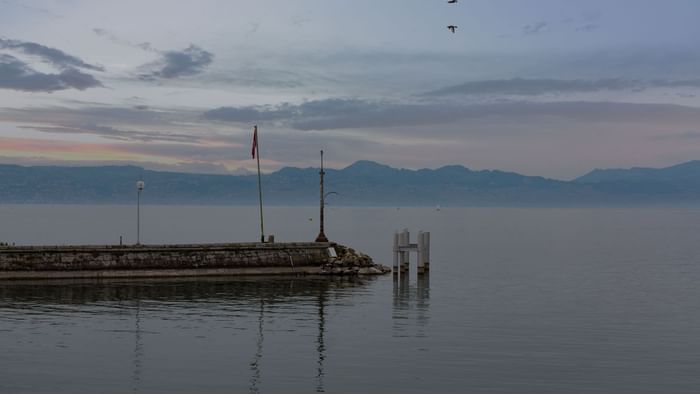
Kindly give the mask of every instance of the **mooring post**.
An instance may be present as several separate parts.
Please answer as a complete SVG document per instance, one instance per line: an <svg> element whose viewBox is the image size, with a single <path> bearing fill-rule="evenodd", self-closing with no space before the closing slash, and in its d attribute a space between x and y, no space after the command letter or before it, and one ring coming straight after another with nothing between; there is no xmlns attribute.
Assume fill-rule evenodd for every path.
<svg viewBox="0 0 700 394"><path fill-rule="evenodd" d="M408 277L410 264L410 255L413 251L417 252L417 272L420 277L428 273L430 262L430 233L421 231L418 232L416 243L410 243L410 234L408 229L404 229L400 232L394 232L393 253L393 274L398 276L400 272L403 277Z"/></svg>
<svg viewBox="0 0 700 394"><path fill-rule="evenodd" d="M408 274L409 271L410 253L407 249L402 250L400 255L401 257L401 272ZM401 235L400 244L401 247L408 248L410 245L410 234L408 230L404 229Z"/></svg>
<svg viewBox="0 0 700 394"><path fill-rule="evenodd" d="M399 271L399 245L400 241L399 240L400 236L397 230L394 234L393 249L393 273L394 275L398 275Z"/></svg>
<svg viewBox="0 0 700 394"><path fill-rule="evenodd" d="M423 251L422 251L424 271L429 273L430 261L430 232L427 232L423 233Z"/></svg>
<svg viewBox="0 0 700 394"><path fill-rule="evenodd" d="M425 246L424 237L425 233L423 231L419 231L418 233L416 247L417 245L417 274L420 275L424 274L425 263L424 254L424 250Z"/></svg>

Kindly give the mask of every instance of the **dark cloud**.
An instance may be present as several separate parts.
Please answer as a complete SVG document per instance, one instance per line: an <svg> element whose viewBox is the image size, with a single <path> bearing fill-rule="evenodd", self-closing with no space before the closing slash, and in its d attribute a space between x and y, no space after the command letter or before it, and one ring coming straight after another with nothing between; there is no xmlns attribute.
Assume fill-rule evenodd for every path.
<svg viewBox="0 0 700 394"><path fill-rule="evenodd" d="M578 27L574 30L581 32L589 32L594 30L598 28L598 25L590 23Z"/></svg>
<svg viewBox="0 0 700 394"><path fill-rule="evenodd" d="M547 28L548 24L546 21L540 21L535 23L523 26L522 29L523 34L528 35L538 34L539 33L543 31Z"/></svg>
<svg viewBox="0 0 700 394"><path fill-rule="evenodd" d="M313 85L314 83L327 84L334 82L324 76L310 72L298 73L283 69L273 68L268 68L264 66L248 67L243 65L243 67L222 71L212 71L198 79L198 82L216 86L227 85L262 88L283 89L297 88L308 85Z"/></svg>
<svg viewBox="0 0 700 394"><path fill-rule="evenodd" d="M153 47L151 43L148 42L136 43L123 39L117 36L111 32L105 29L101 28L93 28L92 30L95 34L99 36L107 39L115 43L141 49L145 51L152 52L160 52Z"/></svg>
<svg viewBox="0 0 700 394"><path fill-rule="evenodd" d="M214 162L224 160L229 160L236 157L233 152L239 151L238 158L246 158L250 157L246 153L250 153L248 146L242 147L230 145L220 144L216 146L205 146L198 144L188 144L184 143L176 144L170 143L138 144L134 143L128 145L127 151L147 155L160 156L184 159L192 161Z"/></svg>
<svg viewBox="0 0 700 394"><path fill-rule="evenodd" d="M457 104L423 103L419 104L407 103L396 103L355 99L326 99L306 102L298 105L284 104L278 107L223 107L204 113L204 118L210 120L249 123L278 122L288 127L299 130L333 130L338 129L389 128L403 126L438 125L452 123L462 120L495 119L509 121L526 121L531 118L542 117L572 119L589 122L596 121L624 121L649 119L654 120L666 119L670 121L681 120L700 121L700 109L668 104L643 104L600 102L552 102L544 103L522 102L509 102L486 104Z"/></svg>
<svg viewBox="0 0 700 394"><path fill-rule="evenodd" d="M327 99L304 102L298 105L284 104L273 107L221 107L204 113L204 119L244 123L274 121L281 121L298 130L316 130L391 126L403 124L421 124L444 121L454 117L454 113L449 108L432 105L398 104L386 102L375 102L356 99Z"/></svg>
<svg viewBox="0 0 700 394"><path fill-rule="evenodd" d="M577 80L545 79L532 79L514 78L512 79L475 81L447 87L431 92L426 93L427 96L458 95L521 95L532 96L553 93L576 93L606 90L621 90L633 88L640 84L636 81L630 81L619 79Z"/></svg>
<svg viewBox="0 0 700 394"><path fill-rule="evenodd" d="M118 107L93 105L80 108L72 108L52 106L48 107L10 109L12 108L0 109L0 119L9 122L38 125L45 125L65 127L74 127L78 125L104 125L113 126L117 125L121 128L146 128L151 129L155 127L174 127L178 122L195 119L195 114L191 114L186 111L174 112L136 109L132 107Z"/></svg>
<svg viewBox="0 0 700 394"><path fill-rule="evenodd" d="M300 130L317 130L350 128L387 127L416 124L436 124L450 122L459 116L459 108L434 104L409 104L385 102L377 102L354 99L326 99L306 102L298 106L298 115L290 121L290 126Z"/></svg>
<svg viewBox="0 0 700 394"><path fill-rule="evenodd" d="M4 54L0 54L0 88L31 92L52 92L62 90L71 89L84 90L88 88L102 86L101 82L92 76L73 68L68 68L57 74L39 72L20 60L12 56Z"/></svg>
<svg viewBox="0 0 700 394"><path fill-rule="evenodd" d="M30 126L18 126L23 129L29 129L47 133L83 134L96 135L109 139L124 141L131 141L152 142L156 141L165 142L184 142L191 143L200 141L200 138L190 135L175 133L152 131L143 131L123 130L112 127L96 125L55 126L32 125Z"/></svg>
<svg viewBox="0 0 700 394"><path fill-rule="evenodd" d="M98 166L118 166L131 165L157 171L182 172L191 173L220 174L249 175L245 169L237 169L233 171L229 171L224 165L207 162L186 162L170 164L145 161L121 160L68 160L62 159L58 160L54 159L38 157L16 157L0 156L0 163L10 163L27 166L66 166L75 167Z"/></svg>
<svg viewBox="0 0 700 394"><path fill-rule="evenodd" d="M230 137L226 136L220 137L215 134L202 131L202 126L189 126L200 117L200 113L179 110L175 111L156 110L145 107L117 107L92 105L80 108L48 107L17 109L6 108L0 110L0 119L6 122L21 124L20 128L34 130L47 133L96 135L103 138L124 141L179 143L231 143Z"/></svg>
<svg viewBox="0 0 700 394"><path fill-rule="evenodd" d="M700 87L700 79L680 80L670 80L656 79L648 82L648 87L691 87L696 88Z"/></svg>
<svg viewBox="0 0 700 394"><path fill-rule="evenodd" d="M189 47L181 51L170 51L162 52L161 59L141 67L149 71L140 75L140 79L147 80L171 79L199 74L209 65L213 62L213 54L194 45L190 45Z"/></svg>
<svg viewBox="0 0 700 394"><path fill-rule="evenodd" d="M659 79L646 81L638 80L628 80L616 78L586 80L578 79L574 80L554 79L532 79L514 78L511 79L475 81L447 87L423 94L423 96L477 95L511 95L534 96L548 94L561 94L582 93L609 90L642 90L650 88L675 87L700 87L700 80L678 80L672 81Z"/></svg>
<svg viewBox="0 0 700 394"><path fill-rule="evenodd" d="M27 42L16 40L4 39L0 38L0 48L5 49L9 49L19 51L29 55L40 57L44 61L64 70L69 70L75 68L81 68L96 71L104 71L103 67L87 63L77 57L68 54L60 50L36 43L32 42Z"/></svg>
<svg viewBox="0 0 700 394"><path fill-rule="evenodd" d="M204 118L210 120L234 122L246 123L264 121L270 121L286 119L293 117L298 110L297 108L288 104L284 104L277 106L258 106L236 107L221 107L204 113Z"/></svg>

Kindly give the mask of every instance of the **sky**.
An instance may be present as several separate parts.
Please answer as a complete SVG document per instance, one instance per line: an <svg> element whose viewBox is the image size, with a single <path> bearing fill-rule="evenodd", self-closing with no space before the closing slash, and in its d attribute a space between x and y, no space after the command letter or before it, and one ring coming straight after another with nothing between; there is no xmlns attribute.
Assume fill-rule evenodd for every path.
<svg viewBox="0 0 700 394"><path fill-rule="evenodd" d="M458 163L472 169L496 169L569 180L596 168L662 167L700 158L700 2L693 0L462 0L452 5L443 0L270 0L258 2L232 0L164 1L0 0L0 163L27 165L98 165L129 164L157 170L241 174L256 169L251 153L252 126L258 124L262 170L273 171L286 166L317 167L321 148L328 167L342 168L358 160L372 160L400 168L435 168ZM457 25L454 34L446 26Z"/></svg>

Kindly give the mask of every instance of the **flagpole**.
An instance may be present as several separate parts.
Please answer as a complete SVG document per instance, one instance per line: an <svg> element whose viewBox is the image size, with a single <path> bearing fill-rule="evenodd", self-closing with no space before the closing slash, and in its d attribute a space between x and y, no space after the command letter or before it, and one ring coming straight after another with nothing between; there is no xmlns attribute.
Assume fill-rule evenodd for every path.
<svg viewBox="0 0 700 394"><path fill-rule="evenodd" d="M255 154L257 161L258 180L259 198L260 221L261 237L261 242L264 243L265 241L264 230L263 217L262 194L261 182L260 159L259 151L258 134L257 135L258 128L256 124L254 127L254 136Z"/></svg>

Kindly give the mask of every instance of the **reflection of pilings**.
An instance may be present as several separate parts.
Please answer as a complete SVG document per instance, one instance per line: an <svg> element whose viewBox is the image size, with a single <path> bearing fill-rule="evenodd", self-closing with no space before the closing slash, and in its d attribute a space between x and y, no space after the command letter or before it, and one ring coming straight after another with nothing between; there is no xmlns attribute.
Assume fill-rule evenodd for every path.
<svg viewBox="0 0 700 394"><path fill-rule="evenodd" d="M430 293L430 278L428 274L418 275L417 282L417 291L416 295L417 301L417 306L420 311L423 311L427 309L429 305Z"/></svg>
<svg viewBox="0 0 700 394"><path fill-rule="evenodd" d="M317 368L317 377L316 375L317 383L316 392L325 392L324 381L325 369L324 371L325 349L325 344L324 340L325 332L325 298L326 294L323 288L319 293L318 302L318 325L317 348L318 355Z"/></svg>
<svg viewBox="0 0 700 394"><path fill-rule="evenodd" d="M410 288L409 287L409 276L407 275L401 275L399 289L400 287L399 292L401 299L400 305L408 305L409 299Z"/></svg>
<svg viewBox="0 0 700 394"><path fill-rule="evenodd" d="M394 271L393 280L393 301L394 311L397 308L400 297L400 286L399 277L397 271Z"/></svg>
<svg viewBox="0 0 700 394"><path fill-rule="evenodd" d="M408 275L401 275L394 278L393 297L393 317L396 329L397 319L403 320L407 311L409 310L410 291L409 286L409 279Z"/></svg>
<svg viewBox="0 0 700 394"><path fill-rule="evenodd" d="M408 275L402 275L394 277L393 286L393 305L394 335L406 336L410 329L416 329L415 335L421 337L426 335L424 330L428 323L429 319L429 305L430 291L429 274L418 275L416 284L412 286Z"/></svg>
<svg viewBox="0 0 700 394"><path fill-rule="evenodd" d="M423 275L419 275L417 280L416 301L416 318L418 331L416 335L425 336L424 328L426 327L429 321L429 304L430 306L429 297L430 293L429 282L429 276L427 272Z"/></svg>
<svg viewBox="0 0 700 394"><path fill-rule="evenodd" d="M260 314L258 320L258 337L256 343L256 353L253 360L250 365L253 373L251 380L250 393L259 393L259 387L261 375L261 371L260 367L262 356L264 335L263 334L264 305L264 299L261 298L260 303Z"/></svg>
<svg viewBox="0 0 700 394"><path fill-rule="evenodd" d="M143 354L141 332L140 302L138 298L136 301L135 324L135 339L134 358L133 362L134 366L134 370L132 376L133 383L134 385L133 389L133 393L138 393L140 389L140 385L142 368L142 364L141 359Z"/></svg>

